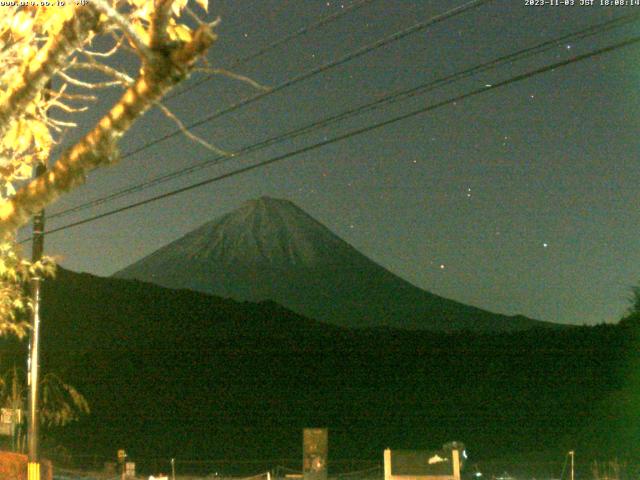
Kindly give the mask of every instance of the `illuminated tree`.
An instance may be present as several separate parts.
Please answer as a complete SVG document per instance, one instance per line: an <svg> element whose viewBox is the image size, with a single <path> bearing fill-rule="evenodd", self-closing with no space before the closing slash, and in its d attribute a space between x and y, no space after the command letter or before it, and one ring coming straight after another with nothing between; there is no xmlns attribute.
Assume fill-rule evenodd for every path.
<svg viewBox="0 0 640 480"><path fill-rule="evenodd" d="M26 224L34 214L66 192L84 182L88 172L98 167L116 164L119 158L118 141L151 106L158 105L176 121L175 117L159 103L160 99L177 84L187 78L216 38L211 29L216 25L202 22L183 0L93 0L82 2L51 0L54 6L42 6L45 2L28 0L24 6L4 6L0 15L0 334L24 335L28 327L21 312L30 308L22 286L34 275L52 271L52 263L47 259L32 265L21 257L16 241L16 230ZM121 88L123 93L107 114L76 143L61 153L45 175L33 180L34 168L49 159L53 148L63 135L76 126L72 116L88 108L104 88ZM117 58L132 54L138 64L133 74L120 67ZM207 10L207 0L196 0L200 8Z"/></svg>

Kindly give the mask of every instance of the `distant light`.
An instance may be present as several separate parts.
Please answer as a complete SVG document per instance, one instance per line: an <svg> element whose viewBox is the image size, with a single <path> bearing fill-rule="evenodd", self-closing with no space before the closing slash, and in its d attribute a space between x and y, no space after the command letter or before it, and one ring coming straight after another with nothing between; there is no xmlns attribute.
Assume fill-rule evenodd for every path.
<svg viewBox="0 0 640 480"><path fill-rule="evenodd" d="M544 242L546 243L541 244L543 245L543 248L547 248L548 247L548 243Z"/></svg>
<svg viewBox="0 0 640 480"><path fill-rule="evenodd" d="M444 269L445 267L445 265L444 264L440 264L440 269Z"/></svg>

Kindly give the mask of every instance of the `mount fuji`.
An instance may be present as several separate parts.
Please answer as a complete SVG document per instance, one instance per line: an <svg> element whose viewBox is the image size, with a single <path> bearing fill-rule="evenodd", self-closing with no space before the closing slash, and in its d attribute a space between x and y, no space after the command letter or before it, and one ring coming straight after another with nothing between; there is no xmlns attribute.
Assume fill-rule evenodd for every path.
<svg viewBox="0 0 640 480"><path fill-rule="evenodd" d="M219 296L253 302L272 300L304 316L343 327L360 328L381 327L452 332L464 330L480 332L514 331L557 325L520 316L505 316L456 302L421 289L400 278L365 256L290 201L266 197L245 202L240 208L201 226L113 275L118 278L139 280L175 289L189 289Z"/></svg>

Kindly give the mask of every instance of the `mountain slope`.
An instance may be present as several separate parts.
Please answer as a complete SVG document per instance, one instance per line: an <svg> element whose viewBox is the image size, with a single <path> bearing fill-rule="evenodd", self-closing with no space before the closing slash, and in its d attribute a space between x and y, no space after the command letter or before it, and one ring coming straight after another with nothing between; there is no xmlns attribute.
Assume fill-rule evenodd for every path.
<svg viewBox="0 0 640 480"><path fill-rule="evenodd" d="M445 331L511 331L551 325L521 316L503 316L446 299L415 287L367 258L291 202L285 200L264 197L246 203L239 209L204 225L117 273L115 277L147 281L171 288L185 288L239 300L260 301L270 299L304 316L346 327L388 327Z"/></svg>
<svg viewBox="0 0 640 480"><path fill-rule="evenodd" d="M615 326L486 334L416 332L388 329L345 329L301 317L272 302L257 304L227 300L188 290L172 290L146 283L78 274L60 269L57 279L44 282L42 314L42 369L55 373L78 388L89 400L93 414L54 436L78 453L112 456L115 449L125 447L136 462L142 458L295 459L292 468L300 465L300 429L316 424L330 428L332 468L337 459L365 458L379 461L383 448L433 448L451 439L462 439L476 455L486 458L540 449L541 442L549 449L562 452L573 446L575 432L592 420L592 407L620 388L630 354L639 351L632 335ZM604 427L587 437L593 448L601 449ZM0 347L5 365L11 365L4 339ZM21 366L25 355L17 354L17 364ZM234 473L248 476L256 469Z"/></svg>

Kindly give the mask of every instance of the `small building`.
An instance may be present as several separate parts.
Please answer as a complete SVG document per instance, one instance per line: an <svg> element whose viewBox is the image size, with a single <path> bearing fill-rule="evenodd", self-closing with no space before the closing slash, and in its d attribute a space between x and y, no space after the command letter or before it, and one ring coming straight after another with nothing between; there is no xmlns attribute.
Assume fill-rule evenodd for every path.
<svg viewBox="0 0 640 480"><path fill-rule="evenodd" d="M386 449L384 452L384 468L385 480L460 480L460 451L455 448L451 449L445 449L435 452L420 450L394 450Z"/></svg>

